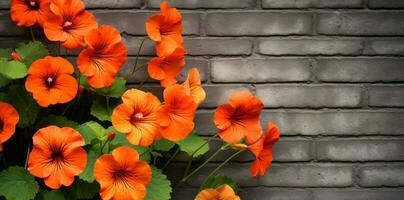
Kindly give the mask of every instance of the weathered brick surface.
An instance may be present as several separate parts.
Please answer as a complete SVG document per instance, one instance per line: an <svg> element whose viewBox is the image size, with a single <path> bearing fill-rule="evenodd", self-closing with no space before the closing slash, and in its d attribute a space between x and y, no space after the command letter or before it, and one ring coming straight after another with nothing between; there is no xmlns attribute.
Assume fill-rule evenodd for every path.
<svg viewBox="0 0 404 200"><path fill-rule="evenodd" d="M113 11L98 11L94 12L97 18L99 24L111 24L120 31L128 34L137 35L146 35L146 30L145 32L144 24L148 17L156 13L155 12L135 11L136 12L130 11L124 11L117 10ZM199 17L200 19L199 13L183 13L183 35L199 35L200 31L199 22Z"/></svg>
<svg viewBox="0 0 404 200"><path fill-rule="evenodd" d="M313 199L318 200L325 200L323 199L332 200L379 200L383 199L394 200L401 200L404 194L404 190L381 189L376 190L342 189L335 190L333 189L320 189L314 191Z"/></svg>
<svg viewBox="0 0 404 200"><path fill-rule="evenodd" d="M318 33L322 34L333 35L404 35L404 24L400 23L402 18L404 17L404 12L336 12L332 13L322 13L318 15Z"/></svg>
<svg viewBox="0 0 404 200"><path fill-rule="evenodd" d="M389 187L396 186L404 186L404 176L403 169L404 171L404 166L390 165L386 166L368 166L360 168L359 173L360 180L359 181L359 185L363 186L364 187L380 187L385 186Z"/></svg>
<svg viewBox="0 0 404 200"><path fill-rule="evenodd" d="M385 55L400 56L404 56L404 41L402 38L398 38L390 39L386 38L388 39L369 39L366 44L366 46L363 53L366 55Z"/></svg>
<svg viewBox="0 0 404 200"><path fill-rule="evenodd" d="M404 131L404 125L402 122L404 119L404 113L400 112L366 111L265 111L262 116L262 122L265 123L269 120L277 123L280 127L283 134L290 135L300 134L307 135L401 135Z"/></svg>
<svg viewBox="0 0 404 200"><path fill-rule="evenodd" d="M318 66L316 72L317 77L320 81L329 82L399 82L404 81L404 68L402 67L404 64L404 59L392 58L327 58L325 59L318 59L317 64Z"/></svg>
<svg viewBox="0 0 404 200"><path fill-rule="evenodd" d="M113 0L115 1L107 0L83 0L83 1L86 5L87 8L139 8L142 4L142 0Z"/></svg>
<svg viewBox="0 0 404 200"><path fill-rule="evenodd" d="M251 152L245 152L233 160L221 172L231 176L240 184L239 194L243 200L394 200L402 200L404 195L404 27L404 0L399 0L168 0L172 6L179 8L183 17L184 46L187 50L186 65L178 79L180 84L184 81L190 68L197 66L208 98L201 105L195 117L195 130L205 137L216 134L218 130L213 123L213 114L217 106L226 102L233 91L248 90L261 98L265 105L261 118L262 129L266 129L268 120L275 123L281 128L281 138L273 150L274 162L265 177L251 178L249 163L255 159ZM160 0L83 0L88 8L97 16L99 24L110 24L119 30L128 49L129 59L118 74L128 79L128 87L136 86L148 75L146 65L133 76L131 74L139 46L146 35L144 22L148 17L158 12ZM0 48L14 48L17 43L30 40L29 28L18 27L11 22L9 11L10 0L0 1ZM172 196L174 200L186 200L193 199L203 178L222 161L232 154L235 150L227 150L214 158L213 163ZM175 182L182 177L188 156L182 152L174 159L174 163L165 172ZM139 66L146 63L155 55L154 41L146 40L140 52ZM161 98L163 91L158 82L149 78L142 88ZM211 142L209 153L193 163L194 168L223 144L218 139ZM41 27L35 27L34 32L41 41L45 41ZM73 63L80 50L68 52ZM164 164L164 160L159 158L158 163ZM59 48L55 44L49 48Z"/></svg>
<svg viewBox="0 0 404 200"><path fill-rule="evenodd" d="M296 85L298 84L288 85L283 84L281 85L263 85L257 86L257 96L261 98L264 103L265 107L359 107L361 102L361 96L362 88L355 86L320 85Z"/></svg>
<svg viewBox="0 0 404 200"><path fill-rule="evenodd" d="M382 0L384 1L376 0L369 0L369 2L368 4L370 8L403 8L404 6L404 2L401 0Z"/></svg>
<svg viewBox="0 0 404 200"><path fill-rule="evenodd" d="M206 31L208 35L224 36L229 35L276 35L299 34L299 35L306 34L310 34L312 31L312 15L307 13L285 13L263 12L219 12L215 13L209 13L206 20L207 20ZM260 24L255 22L260 21Z"/></svg>
<svg viewBox="0 0 404 200"><path fill-rule="evenodd" d="M404 161L404 140L395 139L383 140L368 140L362 139L358 140L348 139L334 139L332 140L321 140L316 143L317 149L317 159L320 160L347 161L378 161L382 160L391 161Z"/></svg>
<svg viewBox="0 0 404 200"><path fill-rule="evenodd" d="M298 82L309 81L311 77L311 62L307 59L251 59L247 60L237 59L218 59L212 61L211 68L211 77L213 82L249 82L253 83L276 82Z"/></svg>
<svg viewBox="0 0 404 200"><path fill-rule="evenodd" d="M297 1L293 0L262 0L262 7L265 8L359 8L363 6L362 1L363 0L337 0L339 1L331 0L301 0Z"/></svg>
<svg viewBox="0 0 404 200"><path fill-rule="evenodd" d="M258 42L258 52L262 54L269 55L357 55L361 54L364 45L362 40L356 39L345 39L339 38L327 39L305 38L277 38L275 39L260 39Z"/></svg>
<svg viewBox="0 0 404 200"><path fill-rule="evenodd" d="M367 90L369 90L369 106L378 107L404 107L404 87L402 86L374 86L376 87L371 87Z"/></svg>
<svg viewBox="0 0 404 200"><path fill-rule="evenodd" d="M252 8L256 6L256 1L254 0L219 0L221 1L213 0L169 0L170 4L178 8L186 8L190 9L203 8ZM161 0L149 0L149 6L154 8L158 8L160 4Z"/></svg>

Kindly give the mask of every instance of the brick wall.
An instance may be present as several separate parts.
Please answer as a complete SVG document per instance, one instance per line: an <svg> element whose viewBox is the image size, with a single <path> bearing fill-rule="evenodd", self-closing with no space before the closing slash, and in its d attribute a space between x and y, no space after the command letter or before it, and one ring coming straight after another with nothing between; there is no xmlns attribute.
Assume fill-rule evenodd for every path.
<svg viewBox="0 0 404 200"><path fill-rule="evenodd" d="M196 117L197 130L204 135L213 135L216 130L212 122L212 114L215 107L227 101L228 95L235 90L249 90L263 99L265 106L262 122L270 120L278 124L282 131L282 138L275 149L275 161L265 177L255 179L250 178L248 161L252 160L251 155L242 155L221 172L231 175L241 184L240 196L247 200L312 200L326 199L331 200L404 200L404 0L171 0L172 5L181 9L184 20L185 45L188 51L187 69L195 65L200 70L208 97ZM127 76L141 41L145 34L144 22L146 18L157 11L160 0L84 0L96 15L100 23L111 24L121 30L131 56L121 74ZM1 1L0 26L1 44L3 48L14 43L15 39L28 34L27 30L16 27L9 21L8 1ZM192 199L198 186L208 172L204 171L173 198L187 200ZM186 158L180 155L176 164L169 169L169 175L175 181L182 172ZM143 63L154 54L153 45L149 40L141 52ZM127 77L132 84L140 82L147 71L143 70L134 77ZM161 95L161 87L150 81L145 88ZM211 148L219 146L215 141ZM214 163L207 168L215 168Z"/></svg>

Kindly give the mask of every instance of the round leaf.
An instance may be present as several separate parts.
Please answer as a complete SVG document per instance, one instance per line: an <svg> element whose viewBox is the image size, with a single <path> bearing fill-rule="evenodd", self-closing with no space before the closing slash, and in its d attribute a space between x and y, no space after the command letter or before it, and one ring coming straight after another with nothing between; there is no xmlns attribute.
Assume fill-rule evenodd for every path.
<svg viewBox="0 0 404 200"><path fill-rule="evenodd" d="M10 167L0 173L0 195L5 197L9 200L29 200L34 198L36 194L39 190L39 185L35 180L24 168L20 167Z"/></svg>

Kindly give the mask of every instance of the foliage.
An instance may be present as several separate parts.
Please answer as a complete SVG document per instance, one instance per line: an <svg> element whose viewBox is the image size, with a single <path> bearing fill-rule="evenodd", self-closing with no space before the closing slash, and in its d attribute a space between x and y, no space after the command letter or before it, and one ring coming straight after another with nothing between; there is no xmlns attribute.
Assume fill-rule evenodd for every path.
<svg viewBox="0 0 404 200"><path fill-rule="evenodd" d="M35 180L23 167L17 167L13 166L15 167L10 167L4 171L0 172L0 196L3 196L10 200L26 200L33 199L39 190L39 185Z"/></svg>

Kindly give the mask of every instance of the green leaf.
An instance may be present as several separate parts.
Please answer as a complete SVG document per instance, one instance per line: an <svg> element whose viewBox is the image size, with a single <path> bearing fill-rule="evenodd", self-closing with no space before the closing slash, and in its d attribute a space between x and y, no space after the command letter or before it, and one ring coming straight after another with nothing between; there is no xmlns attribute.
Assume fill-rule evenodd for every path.
<svg viewBox="0 0 404 200"><path fill-rule="evenodd" d="M102 141L106 141L108 136L107 135L107 130L102 126L96 122L92 121L85 123L77 127L76 130L84 137L86 144L91 144L91 142L95 139L101 140Z"/></svg>
<svg viewBox="0 0 404 200"><path fill-rule="evenodd" d="M71 195L77 199L93 199L94 195L99 192L99 185L95 182L91 183L78 179L69 187L70 196Z"/></svg>
<svg viewBox="0 0 404 200"><path fill-rule="evenodd" d="M24 63L16 61L0 61L0 75L4 76L6 78L11 79L15 79L24 78L27 74L27 69Z"/></svg>
<svg viewBox="0 0 404 200"><path fill-rule="evenodd" d="M201 156L209 151L209 144L207 144L207 141L200 136L193 132L189 136L182 140L176 143L179 145L180 150L185 152L189 155L194 157L192 158L197 158L200 156ZM204 145L203 146L203 147L200 146Z"/></svg>
<svg viewBox="0 0 404 200"><path fill-rule="evenodd" d="M11 80L1 75L0 76L0 87L2 87L6 85L11 82Z"/></svg>
<svg viewBox="0 0 404 200"><path fill-rule="evenodd" d="M150 162L151 156L150 152L148 147L144 147L131 144L126 138L124 134L117 131L112 127L110 127L106 130L110 131L114 131L116 134L115 133L115 138L111 141L110 142L112 148L110 149L111 151L115 148L122 146L126 146L134 149L141 155L141 159L147 162Z"/></svg>
<svg viewBox="0 0 404 200"><path fill-rule="evenodd" d="M49 55L49 53L47 49L41 42L37 41L33 41L26 44L20 45L15 51L18 53L22 60L25 65L29 67L33 62L39 59L43 58L48 55Z"/></svg>
<svg viewBox="0 0 404 200"><path fill-rule="evenodd" d="M94 173L93 175L94 169L94 165L98 156L100 152L100 149L94 146L93 147L87 150L87 162L86 167L83 171L79 176L79 178L90 183L93 182L94 182Z"/></svg>
<svg viewBox="0 0 404 200"><path fill-rule="evenodd" d="M19 114L19 121L18 123L19 127L26 127L35 123L37 117L39 113L40 109L39 105L36 102L26 91L24 87L20 85L12 85L14 86L10 86L8 91L6 100L5 101L11 104L16 109Z"/></svg>
<svg viewBox="0 0 404 200"><path fill-rule="evenodd" d="M112 85L108 87L98 89L94 88L91 87L88 83L86 77L82 76L80 78L80 84L86 89L97 93L103 96L114 97L119 99L126 90L126 80L122 77L117 77Z"/></svg>
<svg viewBox="0 0 404 200"><path fill-rule="evenodd" d="M49 191L43 192L43 200L64 200L66 199L62 191L58 190L53 190Z"/></svg>
<svg viewBox="0 0 404 200"><path fill-rule="evenodd" d="M101 97L99 96L95 98L91 107L91 115L102 121L111 121L111 116L113 111L115 107L121 103L121 101L120 99L112 98L109 99L109 109L107 106L107 101L105 97Z"/></svg>
<svg viewBox="0 0 404 200"><path fill-rule="evenodd" d="M4 61L11 60L12 58L11 53L12 55L13 49L9 48L6 49L0 49L0 61Z"/></svg>
<svg viewBox="0 0 404 200"><path fill-rule="evenodd" d="M37 126L38 128L42 128L50 125L54 125L60 127L69 127L74 129L75 128L79 126L80 125L76 122L70 120L63 116L48 115L39 122L38 122Z"/></svg>
<svg viewBox="0 0 404 200"><path fill-rule="evenodd" d="M167 178L162 172L162 171L154 167L151 167L152 173L152 178L151 182L147 185L147 193L145 199L146 200L167 200L171 199L171 191L172 193L171 183Z"/></svg>
<svg viewBox="0 0 404 200"><path fill-rule="evenodd" d="M175 143L165 139L160 139L162 140L155 141L152 146L153 149L159 151L168 151L172 149L175 145Z"/></svg>
<svg viewBox="0 0 404 200"><path fill-rule="evenodd" d="M217 177L212 177L207 180L206 182L201 185L200 190L200 191L206 189L210 188L214 188L214 189L225 184L229 185L233 189L236 194L238 189L238 188L236 183L230 178L226 176L215 176Z"/></svg>
<svg viewBox="0 0 404 200"><path fill-rule="evenodd" d="M39 185L31 175L24 168L20 167L10 167L0 173L0 196L4 196L7 200L29 200L34 198L36 194L39 190Z"/></svg>

